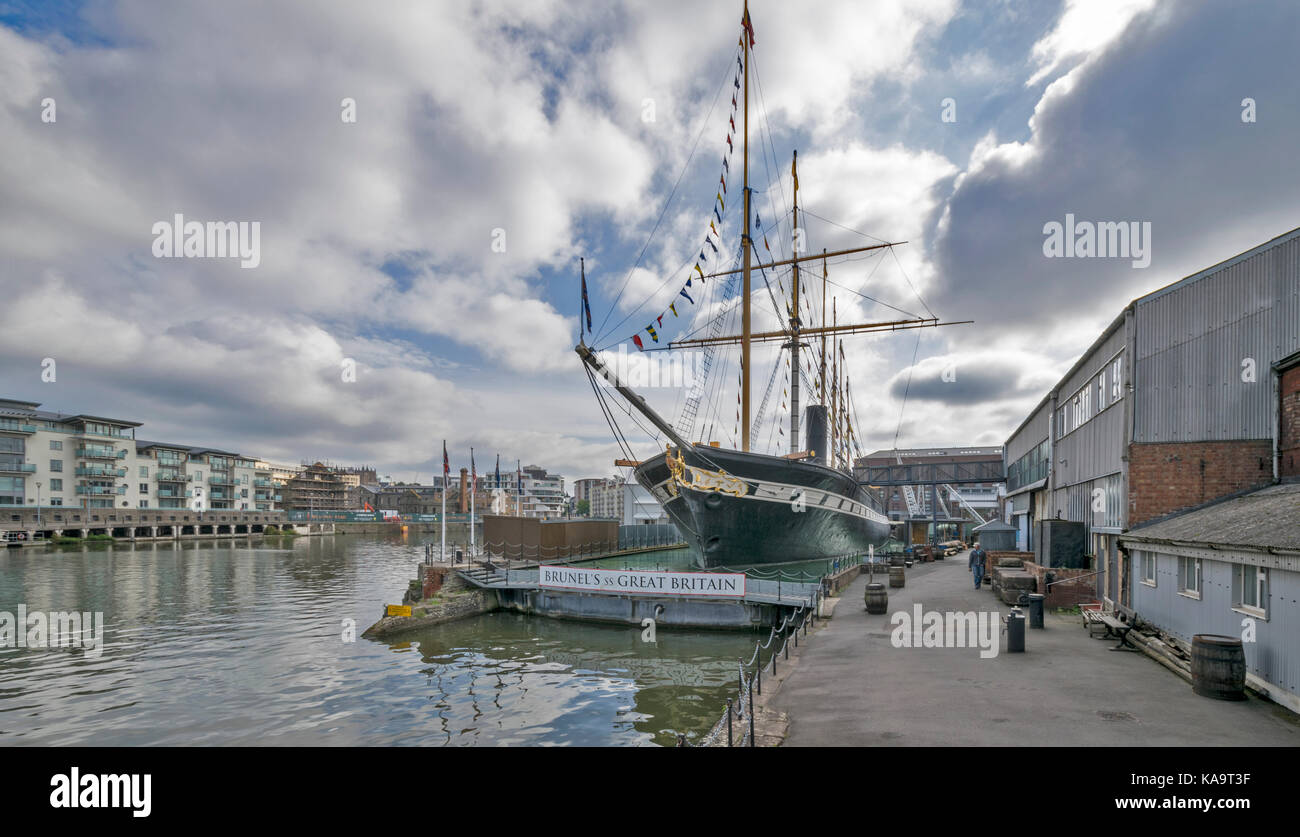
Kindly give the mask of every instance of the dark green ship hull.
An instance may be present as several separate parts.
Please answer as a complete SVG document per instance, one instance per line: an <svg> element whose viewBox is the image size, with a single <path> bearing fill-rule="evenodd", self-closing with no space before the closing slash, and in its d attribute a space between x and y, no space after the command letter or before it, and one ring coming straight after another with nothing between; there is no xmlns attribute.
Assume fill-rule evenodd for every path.
<svg viewBox="0 0 1300 837"><path fill-rule="evenodd" d="M694 551L701 567L736 566L839 558L867 554L871 547L881 545L890 535L889 523L877 500L848 474L818 463L710 447L697 446L681 450L681 469L675 479L666 453L642 462L635 470L636 480L656 497ZM675 449L670 453L675 461L679 452Z"/></svg>

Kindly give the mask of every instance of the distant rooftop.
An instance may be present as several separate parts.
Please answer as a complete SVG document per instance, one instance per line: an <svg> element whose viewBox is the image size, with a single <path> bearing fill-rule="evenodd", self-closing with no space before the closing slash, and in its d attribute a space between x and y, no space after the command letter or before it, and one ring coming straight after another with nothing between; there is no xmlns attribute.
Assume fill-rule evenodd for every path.
<svg viewBox="0 0 1300 837"><path fill-rule="evenodd" d="M880 450L867 454L859 459L894 457L906 458L913 457L940 456L964 456L977 455L1000 456L1003 452L1003 446L950 446L946 447L937 447L906 449L896 449Z"/></svg>
<svg viewBox="0 0 1300 837"><path fill-rule="evenodd" d="M63 422L82 421L93 421L132 427L139 427L143 423L108 417L85 414L68 414L39 410L40 402L29 402L13 399L0 399L0 416L32 418L49 421Z"/></svg>

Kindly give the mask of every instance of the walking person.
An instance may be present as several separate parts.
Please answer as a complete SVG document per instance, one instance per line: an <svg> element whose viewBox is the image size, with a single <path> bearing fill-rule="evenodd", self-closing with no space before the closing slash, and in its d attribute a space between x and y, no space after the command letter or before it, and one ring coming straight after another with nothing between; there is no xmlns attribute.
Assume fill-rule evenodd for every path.
<svg viewBox="0 0 1300 837"><path fill-rule="evenodd" d="M985 561L987 554L983 549L981 545L976 544L975 548L971 551L968 562L969 566L974 576L974 586L977 591L981 588L982 580L984 575Z"/></svg>

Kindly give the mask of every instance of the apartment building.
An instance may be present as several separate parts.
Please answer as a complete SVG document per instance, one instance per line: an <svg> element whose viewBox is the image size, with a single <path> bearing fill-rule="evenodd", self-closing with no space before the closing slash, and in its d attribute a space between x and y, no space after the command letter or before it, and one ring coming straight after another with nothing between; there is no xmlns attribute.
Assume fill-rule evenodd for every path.
<svg viewBox="0 0 1300 837"><path fill-rule="evenodd" d="M177 443L148 441L135 438L141 422L83 414L71 415L42 410L39 403L0 398L0 505L56 507L215 510L272 510L277 508L269 470L259 470L254 459L232 452Z"/></svg>
<svg viewBox="0 0 1300 837"><path fill-rule="evenodd" d="M556 519L565 516L568 510L568 499L565 494L563 476L550 474L545 469L534 464L522 468L522 477L521 516L545 519Z"/></svg>

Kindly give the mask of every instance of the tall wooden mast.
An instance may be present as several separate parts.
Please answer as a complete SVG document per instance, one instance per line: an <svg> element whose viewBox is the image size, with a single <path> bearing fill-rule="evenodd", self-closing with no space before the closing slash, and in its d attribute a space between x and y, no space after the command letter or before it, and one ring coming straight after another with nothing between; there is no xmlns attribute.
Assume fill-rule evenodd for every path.
<svg viewBox="0 0 1300 837"><path fill-rule="evenodd" d="M821 404L826 407L829 402L826 387L826 323L825 312L827 275L826 258L826 250L823 249L823 266L821 312L821 325L822 329L821 342L821 353L819 375L819 393Z"/></svg>
<svg viewBox="0 0 1300 837"><path fill-rule="evenodd" d="M800 325L799 306L800 298L799 267L797 262L793 264L792 291L792 306L789 319L791 335L789 346L791 351L790 360L791 367L790 380L791 413L790 418L790 453L798 453L801 449L799 443L800 377L800 338L799 329ZM793 196L793 242L797 248L800 242L798 223L798 208L797 149L792 162Z"/></svg>
<svg viewBox="0 0 1300 837"><path fill-rule="evenodd" d="M831 428L831 444L827 463L833 467L837 466L838 445L838 357L832 356L832 384L831 409L828 417ZM832 297L832 324L837 326L836 300Z"/></svg>
<svg viewBox="0 0 1300 837"><path fill-rule="evenodd" d="M748 174L749 165L748 154L748 102L749 96L748 73L749 52L748 27L750 25L747 0L745 0L742 30L740 39L744 55L743 68L744 84L743 101L743 202L744 222L742 239L743 261L742 306L741 396L742 404L741 438L743 451L750 451L750 433L751 319L751 251L750 226L751 222L750 193Z"/></svg>

